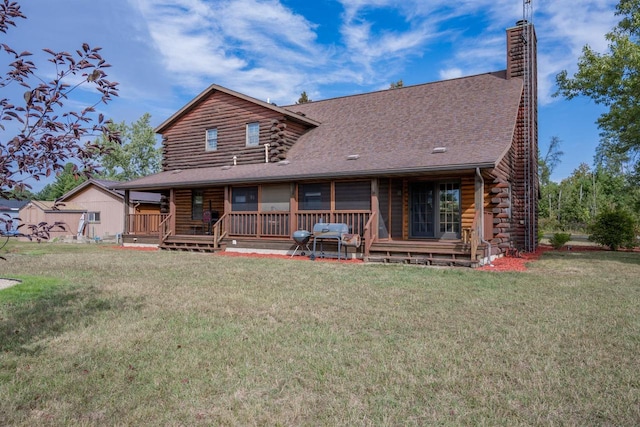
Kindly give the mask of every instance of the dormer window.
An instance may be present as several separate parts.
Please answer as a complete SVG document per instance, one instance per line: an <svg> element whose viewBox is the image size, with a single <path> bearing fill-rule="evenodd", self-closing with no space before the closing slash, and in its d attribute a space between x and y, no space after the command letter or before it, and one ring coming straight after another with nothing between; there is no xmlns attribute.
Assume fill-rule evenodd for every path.
<svg viewBox="0 0 640 427"><path fill-rule="evenodd" d="M206 151L216 151L217 149L217 141L218 137L217 132L217 128L213 128L211 129L207 129L206 132L206 143L205 147Z"/></svg>
<svg viewBox="0 0 640 427"><path fill-rule="evenodd" d="M251 147L255 147L259 145L259 122L254 122L246 124L246 146Z"/></svg>

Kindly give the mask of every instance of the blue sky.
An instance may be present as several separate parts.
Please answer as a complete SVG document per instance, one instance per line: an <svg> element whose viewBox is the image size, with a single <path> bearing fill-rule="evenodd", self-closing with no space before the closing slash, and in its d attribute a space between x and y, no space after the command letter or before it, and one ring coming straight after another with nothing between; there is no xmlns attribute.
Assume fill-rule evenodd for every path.
<svg viewBox="0 0 640 427"><path fill-rule="evenodd" d="M388 88L390 83L400 80L409 85L499 70L506 68L505 30L524 16L522 0L285 0L113 0L98 2L83 0L29 0L20 2L27 18L2 38L16 50L28 50L36 54L46 47L56 51L74 51L84 42L103 48L102 55L112 65L108 79L120 82L120 96L100 111L118 122L133 122L146 112L151 114L153 127L162 122L212 83L281 105L293 104L303 91L316 100ZM551 179L558 180L566 177L583 162L591 165L599 137L595 122L603 109L588 99L565 100L552 97L555 87L555 75L563 69L574 72L583 46L587 44L603 53L607 47L604 36L616 23L615 0L532 0L533 19L538 37L539 99L539 143L544 153L552 136L560 137L565 156ZM45 76L52 71L38 61L40 75Z"/></svg>

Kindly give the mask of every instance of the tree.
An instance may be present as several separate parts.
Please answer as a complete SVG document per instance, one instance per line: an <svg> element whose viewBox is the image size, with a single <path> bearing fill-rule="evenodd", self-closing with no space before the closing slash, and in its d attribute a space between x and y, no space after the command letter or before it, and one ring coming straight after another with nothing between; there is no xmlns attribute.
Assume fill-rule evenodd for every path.
<svg viewBox="0 0 640 427"><path fill-rule="evenodd" d="M629 212L620 209L614 210L607 210L600 214L589 229L590 234L589 239L597 243L608 246L615 251L622 247L633 248L637 242L636 239L636 228L635 220Z"/></svg>
<svg viewBox="0 0 640 427"><path fill-rule="evenodd" d="M61 197L81 184L87 181L87 177L78 173L73 163L67 163L64 167L62 171L57 174L55 182L47 185L36 195L37 199L40 200L54 201Z"/></svg>
<svg viewBox="0 0 640 427"><path fill-rule="evenodd" d="M539 173L540 179L543 185L550 183L550 177L553 172L559 163L561 158L565 153L559 149L561 140L554 135L551 139L549 146L545 155L543 156L539 156Z"/></svg>
<svg viewBox="0 0 640 427"><path fill-rule="evenodd" d="M312 102L312 100L308 98L306 91L303 91L300 96L300 97L296 103L297 104L301 104L305 103Z"/></svg>
<svg viewBox="0 0 640 427"><path fill-rule="evenodd" d="M392 82L390 85L389 89L396 89L401 88L405 85L404 84L402 79L396 82Z"/></svg>
<svg viewBox="0 0 640 427"><path fill-rule="evenodd" d="M631 161L635 175L640 175L640 10L640 0L620 0L615 14L622 18L614 29L606 35L609 45L608 52L603 54L593 51L589 46L585 46L578 63L578 72L570 78L566 70L557 75L556 79L559 90L555 95L562 95L569 99L581 95L589 97L597 103L608 107L608 111L600 116L598 123L601 130L602 142L600 148L600 155L619 159L623 157Z"/></svg>
<svg viewBox="0 0 640 427"><path fill-rule="evenodd" d="M104 147L107 151L99 159L103 169L101 176L106 179L119 180L129 180L159 172L162 155L161 149L156 147L156 139L154 130L150 125L150 114L145 113L142 117L129 126L124 122L109 125L111 130L120 134L121 141L114 142L103 136L99 140L97 144Z"/></svg>
<svg viewBox="0 0 640 427"><path fill-rule="evenodd" d="M118 141L118 135L110 131L102 114L96 115L95 107L101 103L107 103L118 95L117 83L109 81L104 70L111 66L100 56L100 47L92 48L85 42L74 54L43 49L53 69L40 76L36 64L28 58L33 55L27 51L19 53L6 44L0 43L0 48L9 58L8 71L0 79L0 86L5 97L9 87L22 88L23 92L19 99L0 98L0 130L3 134L0 138L0 198L32 188L27 179L39 180L63 169L65 164L72 160L77 161L79 173L90 174L96 169L95 157L103 154L103 149L88 139L103 134L112 141ZM0 4L0 32L5 33L20 19L26 19L16 1L2 0ZM74 91L84 84L97 90L95 101L82 109L65 108L65 103L71 99ZM31 235L47 237L45 232L35 231ZM49 80L43 76L52 76Z"/></svg>

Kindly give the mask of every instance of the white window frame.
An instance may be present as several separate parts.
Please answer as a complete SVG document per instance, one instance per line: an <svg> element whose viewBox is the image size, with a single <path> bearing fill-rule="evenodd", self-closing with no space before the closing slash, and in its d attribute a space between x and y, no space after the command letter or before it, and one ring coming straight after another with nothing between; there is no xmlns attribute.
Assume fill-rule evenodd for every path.
<svg viewBox="0 0 640 427"><path fill-rule="evenodd" d="M218 137L218 132L217 128L210 128L205 131L205 150L208 151L216 151L217 149ZM213 137L210 137L210 134L213 134Z"/></svg>
<svg viewBox="0 0 640 427"><path fill-rule="evenodd" d="M247 123L246 128L246 147L255 147L259 146L259 142L260 124L259 122L250 122L252 123Z"/></svg>
<svg viewBox="0 0 640 427"><path fill-rule="evenodd" d="M101 221L100 216L100 212L98 211L89 211L91 212L87 212L86 219L87 217L87 223L100 223ZM96 218L97 216L97 220Z"/></svg>

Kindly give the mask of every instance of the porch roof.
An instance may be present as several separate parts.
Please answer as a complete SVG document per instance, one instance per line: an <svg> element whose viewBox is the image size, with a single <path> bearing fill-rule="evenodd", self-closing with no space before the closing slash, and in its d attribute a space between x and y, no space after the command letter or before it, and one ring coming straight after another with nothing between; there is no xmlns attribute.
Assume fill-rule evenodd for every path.
<svg viewBox="0 0 640 427"><path fill-rule="evenodd" d="M317 179L382 176L449 171L461 171L495 167L509 149L513 141L523 84L522 79L506 79L504 71L456 79L284 107L293 113L301 114L320 123L299 138L288 153L286 161L278 163L245 164L167 171L114 186L114 188L147 190L220 184L249 183Z"/></svg>

